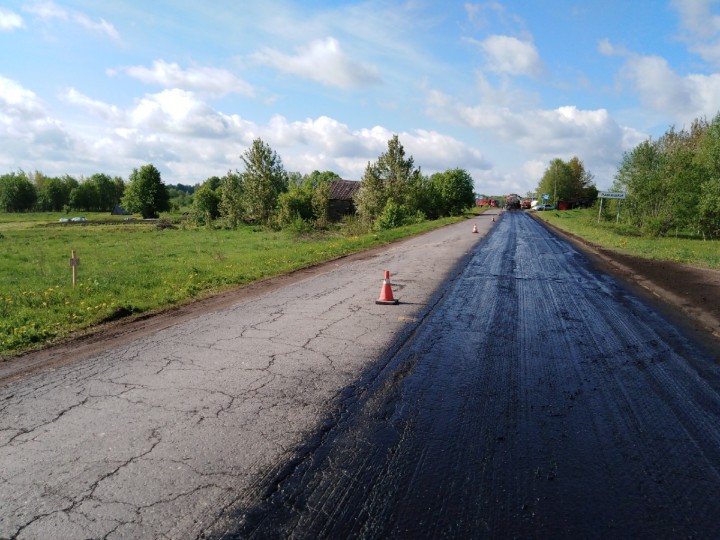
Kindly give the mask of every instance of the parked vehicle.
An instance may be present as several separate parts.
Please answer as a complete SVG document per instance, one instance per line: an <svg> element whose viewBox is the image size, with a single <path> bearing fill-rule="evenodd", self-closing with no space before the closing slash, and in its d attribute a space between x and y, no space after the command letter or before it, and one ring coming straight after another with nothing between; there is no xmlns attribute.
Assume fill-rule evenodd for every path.
<svg viewBox="0 0 720 540"><path fill-rule="evenodd" d="M539 211L543 211L552 210L556 208L552 205L548 204L540 204L542 205L537 205L535 208L535 210Z"/></svg>

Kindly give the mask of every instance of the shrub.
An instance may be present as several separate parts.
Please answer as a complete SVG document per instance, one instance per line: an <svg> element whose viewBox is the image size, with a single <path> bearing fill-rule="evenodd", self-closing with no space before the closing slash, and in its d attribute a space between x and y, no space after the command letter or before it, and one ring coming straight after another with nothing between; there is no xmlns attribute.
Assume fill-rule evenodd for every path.
<svg viewBox="0 0 720 540"><path fill-rule="evenodd" d="M314 230L314 226L312 222L308 220L303 219L299 214L296 214L294 219L293 219L288 223L285 224L285 229L292 234L298 236L306 235L311 234Z"/></svg>
<svg viewBox="0 0 720 540"><path fill-rule="evenodd" d="M404 206L398 205L393 201L389 200L375 222L375 227L380 230L396 228L406 224L407 212Z"/></svg>
<svg viewBox="0 0 720 540"><path fill-rule="evenodd" d="M343 219L343 228L345 236L351 237L364 235L370 231L370 228L367 222L354 215L346 215Z"/></svg>

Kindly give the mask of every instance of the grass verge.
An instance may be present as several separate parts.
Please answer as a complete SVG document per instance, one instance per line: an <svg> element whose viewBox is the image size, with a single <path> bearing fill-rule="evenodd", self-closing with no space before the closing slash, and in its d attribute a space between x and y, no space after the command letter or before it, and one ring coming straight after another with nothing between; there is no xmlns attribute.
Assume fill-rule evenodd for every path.
<svg viewBox="0 0 720 540"><path fill-rule="evenodd" d="M232 231L185 227L161 229L155 223L118 221L108 224L106 214L83 214L89 222L58 224L58 214L0 214L0 324L0 358L5 358L102 323L135 314L163 309L258 280L286 273L435 229L466 218L448 218L375 233L347 236L340 231L302 236L247 226ZM77 286L73 289L69 261L71 250L75 250L80 260Z"/></svg>
<svg viewBox="0 0 720 540"><path fill-rule="evenodd" d="M655 260L666 260L705 268L720 269L720 240L707 240L685 233L679 232L667 237L653 237L643 236L636 230L624 225L605 221L597 222L597 211L590 209L577 209L579 210L561 211L537 212L536 216L561 229L578 236L596 245L622 253Z"/></svg>

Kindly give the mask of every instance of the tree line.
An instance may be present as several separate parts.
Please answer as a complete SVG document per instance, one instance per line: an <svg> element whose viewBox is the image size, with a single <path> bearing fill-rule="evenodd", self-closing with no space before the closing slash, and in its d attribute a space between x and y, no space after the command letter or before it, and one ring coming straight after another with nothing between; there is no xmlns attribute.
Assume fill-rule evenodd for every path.
<svg viewBox="0 0 720 540"><path fill-rule="evenodd" d="M261 139L256 139L240 157L244 166L244 171L230 171L222 177L210 177L196 187L179 185L168 188L162 181L160 172L151 164L133 170L126 184L121 178L99 173L78 181L71 177L51 178L38 173L28 176L23 171L0 176L0 211L10 212L79 210L88 211L111 211L118 203L129 211L146 217L155 217L171 208L171 199L177 206L190 205L189 216L197 225L236 228L242 223L258 223L275 227L325 228L330 220L330 183L341 178L333 171L315 172L305 175L286 171L279 155ZM396 227L418 221L459 214L475 204L473 179L465 170L457 168L428 176L423 175L395 135L388 142L387 150L374 162L368 163L356 198L358 223L367 229Z"/></svg>
<svg viewBox="0 0 720 540"><path fill-rule="evenodd" d="M315 171L306 175L286 172L279 155L260 139L256 139L241 157L245 172L231 171L221 178L211 177L198 187L193 196L193 217L199 225L208 225L219 222L233 229L243 222L257 222L281 228L290 227L305 229L326 227L329 221L330 183L341 178L332 171ZM423 220L459 214L473 206L475 199L472 177L463 169L453 169L427 177L415 166L413 156L407 156L396 134L388 142L387 150L374 162L368 163L355 199L359 223L366 228L391 228Z"/></svg>
<svg viewBox="0 0 720 540"><path fill-rule="evenodd" d="M49 177L38 172L29 175L22 171L0 175L0 211L11 212L44 211L53 212L71 210L90 211L111 211L123 195L125 187L124 181L118 177L113 178L106 174L98 173L80 181L68 175L61 177Z"/></svg>
<svg viewBox="0 0 720 540"><path fill-rule="evenodd" d="M700 234L704 237L720 237L720 112L712 121L694 119L689 130L671 128L657 140L647 139L630 151L625 153L616 175L614 189L626 192L626 199L623 203L623 215L626 222L650 235L663 235L672 230L682 230Z"/></svg>

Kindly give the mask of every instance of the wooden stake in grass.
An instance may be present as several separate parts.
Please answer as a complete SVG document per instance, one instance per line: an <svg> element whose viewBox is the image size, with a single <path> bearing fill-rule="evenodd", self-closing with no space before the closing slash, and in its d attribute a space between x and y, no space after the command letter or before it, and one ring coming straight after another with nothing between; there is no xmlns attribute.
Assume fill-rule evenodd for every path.
<svg viewBox="0 0 720 540"><path fill-rule="evenodd" d="M80 259L76 255L76 251L72 249L71 253L71 257L69 261L72 272L72 284L75 289L77 282L77 268L80 263Z"/></svg>

